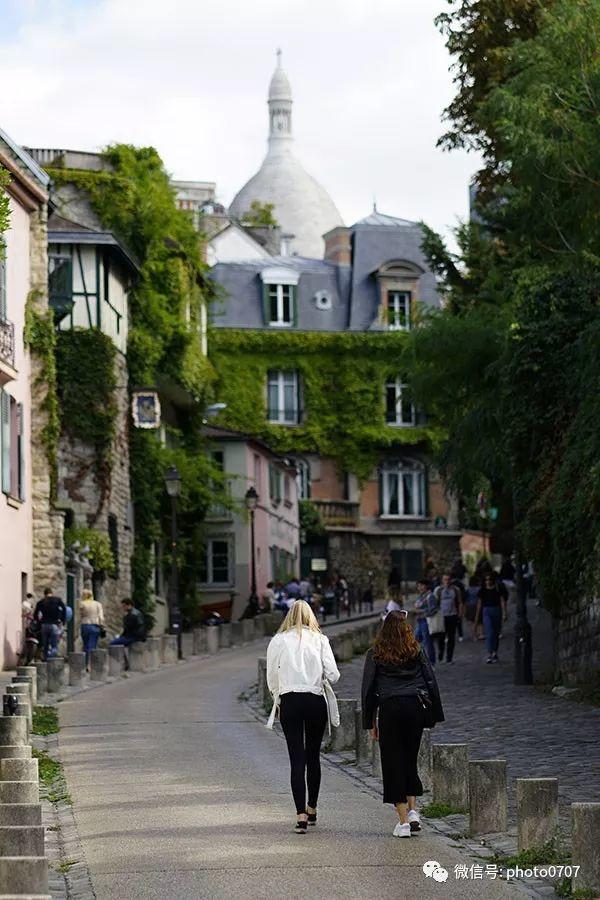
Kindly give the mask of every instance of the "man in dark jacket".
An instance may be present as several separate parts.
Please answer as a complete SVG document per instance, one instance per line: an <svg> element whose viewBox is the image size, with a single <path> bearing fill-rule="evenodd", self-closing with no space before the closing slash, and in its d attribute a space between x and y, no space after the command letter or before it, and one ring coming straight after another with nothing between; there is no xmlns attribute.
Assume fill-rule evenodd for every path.
<svg viewBox="0 0 600 900"><path fill-rule="evenodd" d="M115 638L111 642L112 645L121 645L128 646L134 642L145 641L146 637L145 621L142 612L135 608L132 602L129 598L122 599L123 619L123 629L121 635Z"/></svg>
<svg viewBox="0 0 600 900"><path fill-rule="evenodd" d="M34 614L34 620L40 623L43 661L56 656L60 634L66 620L66 609L62 600L53 594L51 588L46 588L42 599L37 603Z"/></svg>

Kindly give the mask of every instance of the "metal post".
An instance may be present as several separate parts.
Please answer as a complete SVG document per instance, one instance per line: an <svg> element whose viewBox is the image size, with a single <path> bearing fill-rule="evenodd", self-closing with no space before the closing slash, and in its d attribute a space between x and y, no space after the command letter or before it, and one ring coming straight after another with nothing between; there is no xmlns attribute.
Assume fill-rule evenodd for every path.
<svg viewBox="0 0 600 900"><path fill-rule="evenodd" d="M248 604L256 610L258 607L258 601L256 583L256 571L255 548L255 512L252 508L250 511L251 537L251 590Z"/></svg>
<svg viewBox="0 0 600 900"><path fill-rule="evenodd" d="M182 646L181 623L181 617L178 600L178 578L177 545L178 538L177 525L176 497L171 497L171 567L169 601L169 630L171 634L177 634L178 659L183 659Z"/></svg>

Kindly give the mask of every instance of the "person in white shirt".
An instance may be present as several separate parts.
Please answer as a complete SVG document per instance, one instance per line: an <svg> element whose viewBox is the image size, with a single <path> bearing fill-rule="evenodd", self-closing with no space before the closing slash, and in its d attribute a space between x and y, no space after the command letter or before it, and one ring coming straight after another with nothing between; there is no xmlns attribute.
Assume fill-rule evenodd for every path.
<svg viewBox="0 0 600 900"><path fill-rule="evenodd" d="M270 641L267 652L267 682L274 699L274 713L276 705L280 705L280 721L287 743L291 767L291 786L297 814L296 833L306 834L308 824L316 825L318 797L321 779L320 748L328 718L324 679L331 684L337 682L340 676L328 639L322 632L309 604L301 599L293 603L278 632ZM274 717L273 713L270 722L271 727Z"/></svg>

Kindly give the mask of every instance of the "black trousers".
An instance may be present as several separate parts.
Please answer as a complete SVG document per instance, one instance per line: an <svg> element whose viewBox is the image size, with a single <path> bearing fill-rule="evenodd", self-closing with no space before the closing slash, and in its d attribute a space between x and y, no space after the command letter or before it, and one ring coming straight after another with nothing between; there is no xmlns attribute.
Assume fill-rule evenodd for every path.
<svg viewBox="0 0 600 900"><path fill-rule="evenodd" d="M291 692L281 695L280 721L286 739L291 765L291 787L297 813L306 813L306 795L308 790L308 806L316 809L321 779L320 750L327 721L327 708L324 696L310 693Z"/></svg>
<svg viewBox="0 0 600 900"><path fill-rule="evenodd" d="M444 644L446 644L446 657L448 662L452 662L455 645L455 640L459 619L459 615L452 615L448 616L444 616L445 630L438 639L439 660L442 661L444 653Z"/></svg>
<svg viewBox="0 0 600 900"><path fill-rule="evenodd" d="M417 696L396 696L383 701L379 708L379 737L383 782L383 803L407 803L407 796L419 796L423 794L423 788L418 774L417 759L424 726L424 710Z"/></svg>

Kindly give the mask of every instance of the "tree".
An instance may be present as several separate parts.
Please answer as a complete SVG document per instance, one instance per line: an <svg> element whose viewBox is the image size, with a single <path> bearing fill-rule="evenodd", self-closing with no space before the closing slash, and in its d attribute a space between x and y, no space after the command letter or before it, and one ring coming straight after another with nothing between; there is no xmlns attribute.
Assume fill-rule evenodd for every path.
<svg viewBox="0 0 600 900"><path fill-rule="evenodd" d="M257 199L251 202L250 210L245 213L242 218L242 224L253 227L277 227L278 223L273 214L275 207L274 203L263 203Z"/></svg>
<svg viewBox="0 0 600 900"><path fill-rule="evenodd" d="M10 175L4 168L0 166L0 236L8 229L10 218L9 196L5 190L10 180ZM0 242L0 254L1 252L2 245Z"/></svg>

